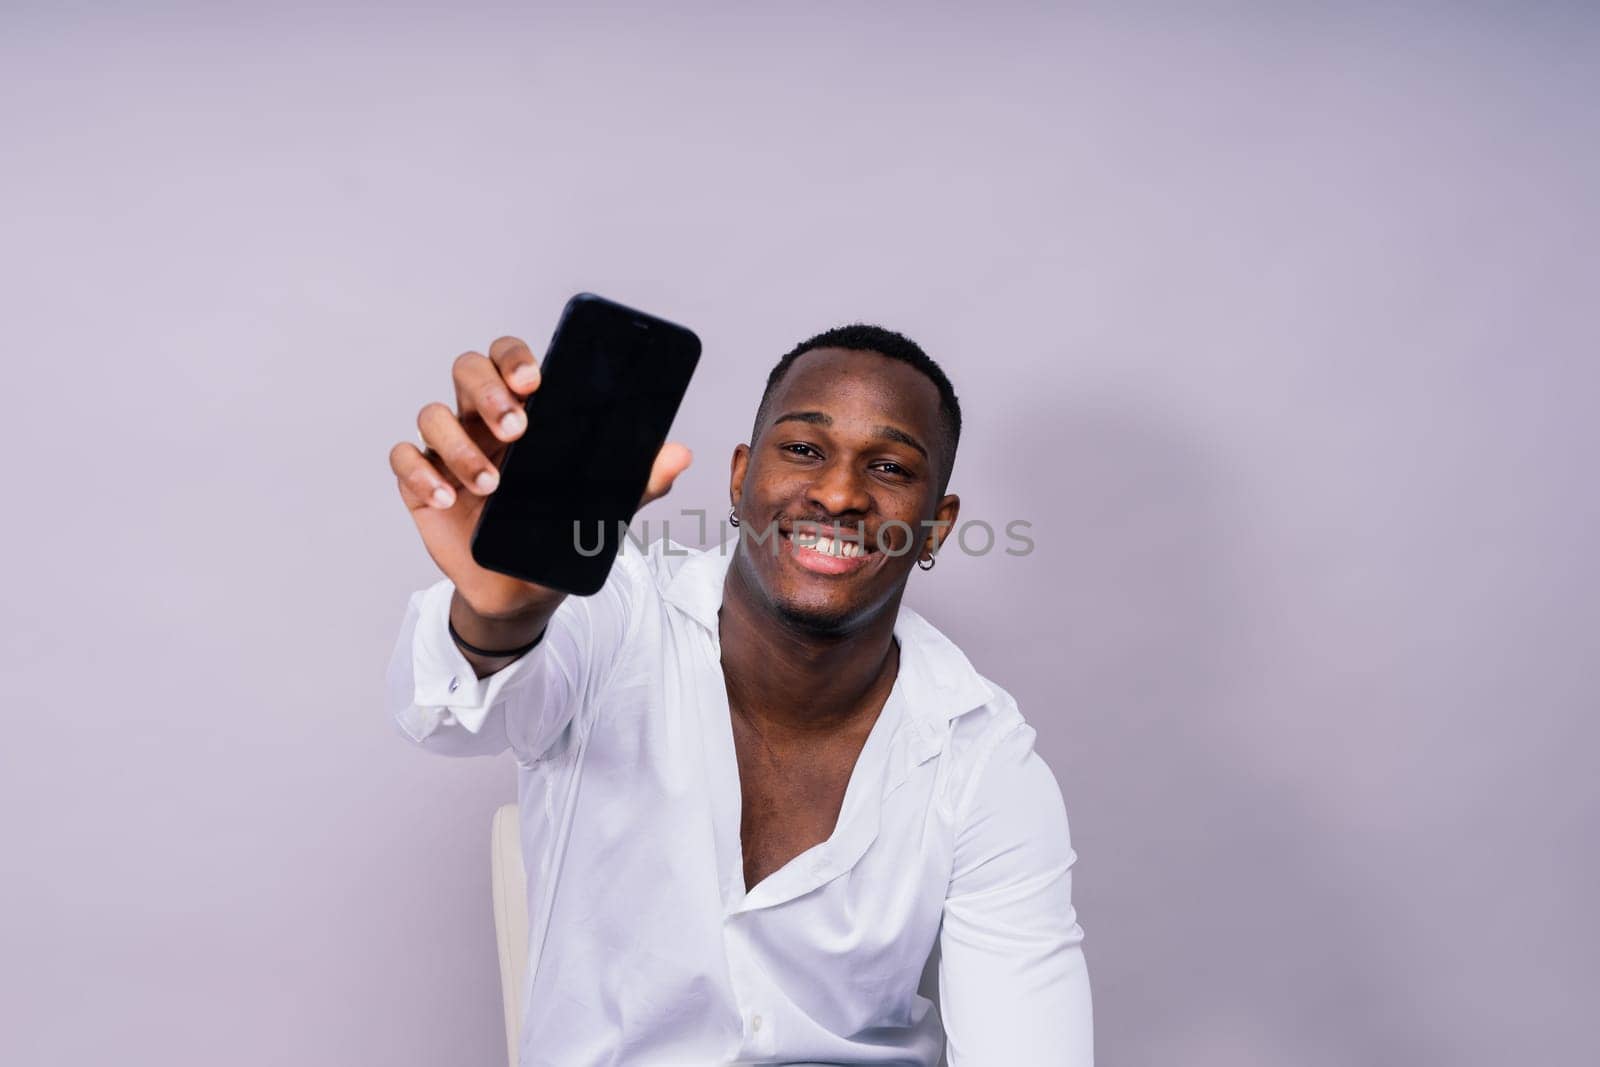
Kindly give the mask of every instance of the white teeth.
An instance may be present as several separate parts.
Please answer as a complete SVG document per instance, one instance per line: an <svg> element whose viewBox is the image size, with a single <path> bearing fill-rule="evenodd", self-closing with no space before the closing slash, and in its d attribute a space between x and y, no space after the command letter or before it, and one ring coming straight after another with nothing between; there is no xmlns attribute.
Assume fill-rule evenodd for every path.
<svg viewBox="0 0 1600 1067"><path fill-rule="evenodd" d="M864 554L864 546L856 542L838 539L825 535L818 535L808 541L800 541L803 546L817 552L837 557L854 558Z"/></svg>

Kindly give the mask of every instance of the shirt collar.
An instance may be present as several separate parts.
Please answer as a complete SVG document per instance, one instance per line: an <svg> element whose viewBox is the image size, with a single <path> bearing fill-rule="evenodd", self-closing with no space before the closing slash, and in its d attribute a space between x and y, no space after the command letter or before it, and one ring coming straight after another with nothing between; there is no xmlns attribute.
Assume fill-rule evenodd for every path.
<svg viewBox="0 0 1600 1067"><path fill-rule="evenodd" d="M993 689L973 667L961 649L921 615L902 603L893 629L902 649L896 685L902 689L905 709L914 716L935 722L951 720L985 705L996 697ZM732 542L702 550L685 550L683 560L663 586L663 597L716 637L725 577L735 549ZM668 559L681 553L662 549L662 555Z"/></svg>

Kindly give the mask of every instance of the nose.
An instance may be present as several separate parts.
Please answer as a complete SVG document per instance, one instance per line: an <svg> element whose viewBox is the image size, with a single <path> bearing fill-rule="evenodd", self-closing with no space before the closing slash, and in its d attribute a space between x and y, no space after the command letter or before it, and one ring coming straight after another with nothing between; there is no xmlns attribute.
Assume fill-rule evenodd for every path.
<svg viewBox="0 0 1600 1067"><path fill-rule="evenodd" d="M808 487L807 493L808 503L832 516L864 513L871 509L872 499L861 474L845 462L834 461L821 468L816 478Z"/></svg>

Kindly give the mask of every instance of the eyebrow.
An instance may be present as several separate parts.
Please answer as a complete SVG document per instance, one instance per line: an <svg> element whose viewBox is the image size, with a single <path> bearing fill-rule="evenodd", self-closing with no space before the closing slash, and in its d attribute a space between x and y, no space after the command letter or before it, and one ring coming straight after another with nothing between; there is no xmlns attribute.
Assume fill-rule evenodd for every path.
<svg viewBox="0 0 1600 1067"><path fill-rule="evenodd" d="M927 449L912 435L893 426L879 425L873 429L879 436L905 445L919 452L926 459L930 458ZM793 421L828 427L833 425L834 420L830 415L819 411L795 411L784 413L773 420L773 425L787 421Z"/></svg>

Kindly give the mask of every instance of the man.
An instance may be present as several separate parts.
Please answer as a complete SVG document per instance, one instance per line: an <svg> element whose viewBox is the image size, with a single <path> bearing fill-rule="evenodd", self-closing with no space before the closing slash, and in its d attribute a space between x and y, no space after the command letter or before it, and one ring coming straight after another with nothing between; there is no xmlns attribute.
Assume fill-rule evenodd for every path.
<svg viewBox="0 0 1600 1067"><path fill-rule="evenodd" d="M510 337L455 361L456 410L430 403L418 417L425 452L407 441L390 452L402 497L444 579L412 597L390 671L390 710L410 739L442 754L515 753L532 932L520 1060L523 1065L793 1063L934 1065L944 1050L953 1067L1087 1067L1092 1060L1089 984L1069 888L1073 853L1060 792L1011 696L976 672L956 646L900 601L913 566L929 569L960 508L947 489L960 432L960 406L945 373L910 339L878 327L848 326L802 342L771 371L750 438L731 455L731 517L743 534L730 551L685 552L668 543L621 553L600 593L577 599L476 567L468 541L507 444L524 432L523 398L539 386L538 363L526 344ZM690 461L686 448L668 443L657 458L644 502L662 496ZM926 967L937 976L938 1008L918 991Z"/></svg>

